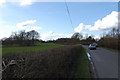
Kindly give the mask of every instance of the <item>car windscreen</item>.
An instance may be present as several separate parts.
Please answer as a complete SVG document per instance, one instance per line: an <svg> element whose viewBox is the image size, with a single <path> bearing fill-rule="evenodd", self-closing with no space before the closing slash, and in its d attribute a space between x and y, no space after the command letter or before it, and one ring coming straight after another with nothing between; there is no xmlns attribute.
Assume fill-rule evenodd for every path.
<svg viewBox="0 0 120 80"><path fill-rule="evenodd" d="M95 44L91 44L91 46L97 46Z"/></svg>

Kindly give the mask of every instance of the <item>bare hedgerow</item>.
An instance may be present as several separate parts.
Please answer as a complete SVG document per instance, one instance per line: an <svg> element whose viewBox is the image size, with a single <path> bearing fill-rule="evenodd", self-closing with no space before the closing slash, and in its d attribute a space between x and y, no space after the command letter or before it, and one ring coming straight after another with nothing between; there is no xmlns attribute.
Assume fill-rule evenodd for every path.
<svg viewBox="0 0 120 80"><path fill-rule="evenodd" d="M3 71L3 78L73 78L74 76L74 70L76 59L80 56L81 50L81 49L80 45L75 45L73 46L64 46L50 50L41 52L31 52L15 54L11 54L7 55L9 54L3 56L3 61L4 59L5 63L12 61L10 60L15 60L17 64L11 65Z"/></svg>

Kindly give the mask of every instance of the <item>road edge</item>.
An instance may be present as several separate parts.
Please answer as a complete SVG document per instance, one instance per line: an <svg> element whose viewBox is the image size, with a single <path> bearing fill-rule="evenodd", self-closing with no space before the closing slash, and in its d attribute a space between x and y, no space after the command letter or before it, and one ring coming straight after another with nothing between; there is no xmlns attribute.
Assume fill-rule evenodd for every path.
<svg viewBox="0 0 120 80"><path fill-rule="evenodd" d="M93 61L89 52L82 46L85 50L89 61L89 69L91 78L98 78L98 75Z"/></svg>

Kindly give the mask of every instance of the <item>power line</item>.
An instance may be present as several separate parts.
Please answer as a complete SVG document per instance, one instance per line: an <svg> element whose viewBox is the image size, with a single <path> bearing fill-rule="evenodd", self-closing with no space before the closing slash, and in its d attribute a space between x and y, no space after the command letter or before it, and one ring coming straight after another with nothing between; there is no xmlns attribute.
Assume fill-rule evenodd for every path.
<svg viewBox="0 0 120 80"><path fill-rule="evenodd" d="M65 1L65 3L68 14L70 21L71 25L74 31L74 29L73 24L70 13L66 0Z"/></svg>

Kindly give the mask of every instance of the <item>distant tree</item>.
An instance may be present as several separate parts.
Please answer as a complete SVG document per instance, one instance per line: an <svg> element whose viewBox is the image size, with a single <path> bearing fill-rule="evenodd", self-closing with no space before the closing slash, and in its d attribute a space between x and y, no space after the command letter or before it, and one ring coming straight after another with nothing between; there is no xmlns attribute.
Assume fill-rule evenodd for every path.
<svg viewBox="0 0 120 80"><path fill-rule="evenodd" d="M88 39L87 37L86 41L88 44L95 42L95 38L94 40L93 36L88 36Z"/></svg>
<svg viewBox="0 0 120 80"><path fill-rule="evenodd" d="M118 44L120 44L119 35L120 37L119 28L114 28L112 29L102 37L101 38L98 43L99 43L100 46L114 49L119 49Z"/></svg>
<svg viewBox="0 0 120 80"><path fill-rule="evenodd" d="M33 30L28 32L27 32L29 39L31 39L33 42L33 44L35 40L39 37L39 33L37 31Z"/></svg>
<svg viewBox="0 0 120 80"><path fill-rule="evenodd" d="M26 33L26 39L29 40L30 43L28 44L35 44L35 41L38 41L39 33L37 31L33 30Z"/></svg>
<svg viewBox="0 0 120 80"><path fill-rule="evenodd" d="M119 28L116 30L118 35L119 33L120 35L120 29Z"/></svg>
<svg viewBox="0 0 120 80"><path fill-rule="evenodd" d="M10 39L11 37L14 42L14 44L25 45L26 45L25 42L26 34L25 30L22 30L18 32L13 32L11 36L10 35Z"/></svg>
<svg viewBox="0 0 120 80"><path fill-rule="evenodd" d="M35 41L40 41L38 40L39 34L38 32L34 30L27 32L24 31L26 30L23 30L18 32L13 32L12 35L8 38L4 40L4 44L11 44L9 45L14 44L16 44L24 46L25 45L26 46L35 45Z"/></svg>
<svg viewBox="0 0 120 80"><path fill-rule="evenodd" d="M112 36L116 35L115 34L116 29L114 27L112 30Z"/></svg>
<svg viewBox="0 0 120 80"><path fill-rule="evenodd" d="M94 39L92 38L94 37L90 36L86 39L90 41Z"/></svg>
<svg viewBox="0 0 120 80"><path fill-rule="evenodd" d="M3 40L2 41L2 45L12 45L13 41L12 43L12 38L7 38Z"/></svg>
<svg viewBox="0 0 120 80"><path fill-rule="evenodd" d="M84 37L79 33L74 33L71 38L78 39L80 40Z"/></svg>

